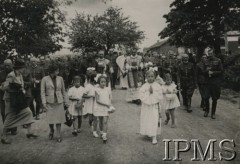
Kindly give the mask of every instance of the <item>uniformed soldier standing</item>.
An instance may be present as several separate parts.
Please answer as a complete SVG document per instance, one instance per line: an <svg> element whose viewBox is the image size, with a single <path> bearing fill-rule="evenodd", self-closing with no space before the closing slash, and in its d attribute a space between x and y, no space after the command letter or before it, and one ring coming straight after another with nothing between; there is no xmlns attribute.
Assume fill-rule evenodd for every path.
<svg viewBox="0 0 240 164"><path fill-rule="evenodd" d="M206 62L207 56L205 55L203 55L200 62L196 65L196 73L198 86L201 97L201 102L200 107L204 109L202 110L205 110L205 98L206 100L205 96L206 98L205 94L206 96L204 89L206 84L206 80L204 72L204 63Z"/></svg>
<svg viewBox="0 0 240 164"><path fill-rule="evenodd" d="M186 54L185 53L182 57L182 61L184 61L179 65L178 74L178 86L182 87L181 88L181 92L183 100L183 104L185 107L185 111L186 109L188 113L192 112L191 107L191 99L194 92L194 90L196 87L196 79L194 65L188 61L189 59L188 55Z"/></svg>
<svg viewBox="0 0 240 164"><path fill-rule="evenodd" d="M31 77L32 82L31 85L31 93L32 97L31 101L30 106L31 111L35 114L33 114L36 118L34 119L38 120L40 119L39 115L41 106L41 99L40 86L42 78L45 76L44 68L41 66L39 66L39 62L41 62L36 58L31 58L30 61L30 65L29 69ZM35 108L33 102L35 99L36 106L36 110L33 108Z"/></svg>
<svg viewBox="0 0 240 164"><path fill-rule="evenodd" d="M211 48L207 48L205 52L207 53L207 59L204 65L204 70L207 83L205 86L206 97L205 101L206 109L204 115L204 117L207 117L209 112L210 105L209 100L211 96L212 99L212 106L211 117L212 119L216 119L215 114L217 105L217 101L220 97L221 90L220 86L222 78L223 70L223 68L222 63L220 59L214 56L213 51Z"/></svg>

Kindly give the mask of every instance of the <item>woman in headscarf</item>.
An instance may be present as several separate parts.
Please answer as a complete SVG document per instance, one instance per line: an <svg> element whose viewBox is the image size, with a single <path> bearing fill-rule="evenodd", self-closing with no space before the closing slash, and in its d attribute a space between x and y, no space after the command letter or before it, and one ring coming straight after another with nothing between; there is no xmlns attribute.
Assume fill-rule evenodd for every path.
<svg viewBox="0 0 240 164"><path fill-rule="evenodd" d="M5 92L3 98L5 102L5 108L6 112L5 115L5 119L3 131L1 141L4 144L10 144L11 142L7 137L7 129L13 128L19 126L25 125L27 128L28 133L26 134L27 138L37 138L38 136L32 133L31 129L31 125L33 121L32 113L30 109L26 104L22 98L24 98L25 91L24 88L24 83L23 79L22 74L24 71L25 67L25 63L23 60L17 59L15 62L14 66L13 71L9 73L6 79L6 80L2 86L2 88ZM16 95L20 95L20 97L16 97Z"/></svg>

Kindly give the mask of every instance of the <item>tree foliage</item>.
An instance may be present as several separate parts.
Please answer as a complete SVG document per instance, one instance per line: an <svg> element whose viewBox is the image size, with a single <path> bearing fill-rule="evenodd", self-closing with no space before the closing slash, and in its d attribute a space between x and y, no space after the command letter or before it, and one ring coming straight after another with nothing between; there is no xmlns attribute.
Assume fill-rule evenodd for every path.
<svg viewBox="0 0 240 164"><path fill-rule="evenodd" d="M144 38L144 32L140 30L136 22L130 21L130 18L126 16L125 17L120 8L109 7L102 15L87 15L83 13L75 15L77 16L72 21L70 27L71 31L69 37L70 35L70 42L72 45L72 50L78 51L80 50L84 50L88 48L97 48L95 49L103 48L107 52L116 45L132 46L136 44L141 42Z"/></svg>
<svg viewBox="0 0 240 164"><path fill-rule="evenodd" d="M61 41L65 41L62 38L63 35L62 24L65 20L65 18L63 14L58 7L62 3L70 3L70 1L60 2L53 0L1 0L0 3L0 56L6 56L8 52L14 50L20 55L26 55L31 54L36 55L46 55L49 53L53 53L61 49L62 47L60 44Z"/></svg>
<svg viewBox="0 0 240 164"><path fill-rule="evenodd" d="M214 46L216 53L220 53L220 49L221 39L225 31L234 30L240 30L240 0L176 0L170 5L171 11L167 14L163 16L166 20L168 26L162 30L159 34L162 38L169 37L171 43L178 46L195 47L202 50L206 46Z"/></svg>

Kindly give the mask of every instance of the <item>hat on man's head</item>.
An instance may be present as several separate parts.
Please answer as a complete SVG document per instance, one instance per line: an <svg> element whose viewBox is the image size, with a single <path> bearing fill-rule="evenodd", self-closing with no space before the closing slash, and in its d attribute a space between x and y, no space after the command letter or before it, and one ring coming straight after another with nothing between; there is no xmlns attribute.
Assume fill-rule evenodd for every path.
<svg viewBox="0 0 240 164"><path fill-rule="evenodd" d="M18 69L25 68L25 64L24 60L20 59L17 59L14 64L14 69Z"/></svg>
<svg viewBox="0 0 240 164"><path fill-rule="evenodd" d="M30 57L30 62L38 62L38 59L36 57L32 57L31 59Z"/></svg>
<svg viewBox="0 0 240 164"><path fill-rule="evenodd" d="M182 58L188 58L190 57L186 54L182 54Z"/></svg>
<svg viewBox="0 0 240 164"><path fill-rule="evenodd" d="M12 65L12 61L10 59L6 59L5 61L4 59L4 65Z"/></svg>

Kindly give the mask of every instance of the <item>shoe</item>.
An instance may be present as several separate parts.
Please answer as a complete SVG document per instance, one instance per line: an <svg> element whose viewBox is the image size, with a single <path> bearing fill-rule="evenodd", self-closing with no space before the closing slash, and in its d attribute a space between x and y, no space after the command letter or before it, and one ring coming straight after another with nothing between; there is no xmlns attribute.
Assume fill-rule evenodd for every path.
<svg viewBox="0 0 240 164"><path fill-rule="evenodd" d="M152 144L155 145L157 144L157 137L155 136L156 137L152 137Z"/></svg>
<svg viewBox="0 0 240 164"><path fill-rule="evenodd" d="M71 133L75 136L77 136L78 135L77 131L74 131Z"/></svg>
<svg viewBox="0 0 240 164"><path fill-rule="evenodd" d="M167 125L169 121L170 120L165 120L164 124Z"/></svg>
<svg viewBox="0 0 240 164"><path fill-rule="evenodd" d="M36 120L40 120L39 114L38 116L36 116L35 120L36 118Z"/></svg>
<svg viewBox="0 0 240 164"><path fill-rule="evenodd" d="M99 136L95 130L93 133L93 136L96 138L100 137Z"/></svg>
<svg viewBox="0 0 240 164"><path fill-rule="evenodd" d="M60 137L58 137L57 140L58 143L61 143L62 142L62 138Z"/></svg>
<svg viewBox="0 0 240 164"><path fill-rule="evenodd" d="M26 136L28 139L32 138L36 139L38 136L34 134L26 134Z"/></svg>
<svg viewBox="0 0 240 164"><path fill-rule="evenodd" d="M51 131L49 134L49 140L53 140L54 135L54 131Z"/></svg>
<svg viewBox="0 0 240 164"><path fill-rule="evenodd" d="M17 135L17 131L16 130L12 130L11 133L11 135Z"/></svg>
<svg viewBox="0 0 240 164"><path fill-rule="evenodd" d="M189 109L188 108L187 112L190 113L193 111Z"/></svg>
<svg viewBox="0 0 240 164"><path fill-rule="evenodd" d="M3 144L11 144L11 141L10 140L6 138L4 140L2 137L1 142Z"/></svg>
<svg viewBox="0 0 240 164"><path fill-rule="evenodd" d="M139 105L141 105L141 100L137 99L139 100L136 100L136 104Z"/></svg>
<svg viewBox="0 0 240 164"><path fill-rule="evenodd" d="M103 143L106 143L107 141L107 134L105 133L102 135Z"/></svg>
<svg viewBox="0 0 240 164"><path fill-rule="evenodd" d="M204 115L204 117L208 117L208 112L205 112Z"/></svg>
<svg viewBox="0 0 240 164"><path fill-rule="evenodd" d="M23 128L26 129L28 128L28 125L23 125Z"/></svg>
<svg viewBox="0 0 240 164"><path fill-rule="evenodd" d="M172 123L171 128L176 128L176 126L177 125L173 124Z"/></svg>
<svg viewBox="0 0 240 164"><path fill-rule="evenodd" d="M211 117L212 119L216 119L216 118L215 114L212 114Z"/></svg>
<svg viewBox="0 0 240 164"><path fill-rule="evenodd" d="M79 129L78 128L77 133L81 133L81 129Z"/></svg>

